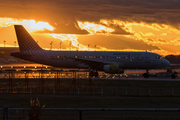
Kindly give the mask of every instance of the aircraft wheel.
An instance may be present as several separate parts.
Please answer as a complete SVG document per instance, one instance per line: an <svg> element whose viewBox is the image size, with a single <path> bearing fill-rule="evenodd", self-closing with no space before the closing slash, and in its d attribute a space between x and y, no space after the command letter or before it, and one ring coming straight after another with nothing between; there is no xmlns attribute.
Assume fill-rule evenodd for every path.
<svg viewBox="0 0 180 120"><path fill-rule="evenodd" d="M149 78L149 74L147 73L145 73L143 74L144 78Z"/></svg>
<svg viewBox="0 0 180 120"><path fill-rule="evenodd" d="M91 71L89 74L90 77L93 77L94 75L93 71L92 73Z"/></svg>
<svg viewBox="0 0 180 120"><path fill-rule="evenodd" d="M171 78L175 79L177 77L175 76L177 75L173 74L172 73Z"/></svg>
<svg viewBox="0 0 180 120"><path fill-rule="evenodd" d="M98 75L98 72L95 72L95 75L93 76L98 77L99 73Z"/></svg>

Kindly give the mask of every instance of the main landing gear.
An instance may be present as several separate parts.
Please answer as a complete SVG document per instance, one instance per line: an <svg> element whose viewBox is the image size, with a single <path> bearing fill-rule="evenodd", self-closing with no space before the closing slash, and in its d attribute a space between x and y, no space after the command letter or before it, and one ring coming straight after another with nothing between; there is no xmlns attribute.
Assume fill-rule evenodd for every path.
<svg viewBox="0 0 180 120"><path fill-rule="evenodd" d="M89 77L94 77L92 76L98 77L98 75L99 75L97 71L93 72L95 71L90 71L89 75L91 76Z"/></svg>
<svg viewBox="0 0 180 120"><path fill-rule="evenodd" d="M146 73L145 72L142 76L145 78L149 78L149 73L147 68Z"/></svg>

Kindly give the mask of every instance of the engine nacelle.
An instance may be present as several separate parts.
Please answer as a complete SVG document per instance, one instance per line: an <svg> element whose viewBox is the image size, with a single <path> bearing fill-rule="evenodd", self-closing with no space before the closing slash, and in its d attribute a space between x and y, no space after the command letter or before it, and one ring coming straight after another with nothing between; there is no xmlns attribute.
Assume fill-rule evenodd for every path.
<svg viewBox="0 0 180 120"><path fill-rule="evenodd" d="M116 74L120 73L124 73L124 70L123 69L119 69L119 65L115 64L111 65L104 65L104 69L103 67L105 73Z"/></svg>

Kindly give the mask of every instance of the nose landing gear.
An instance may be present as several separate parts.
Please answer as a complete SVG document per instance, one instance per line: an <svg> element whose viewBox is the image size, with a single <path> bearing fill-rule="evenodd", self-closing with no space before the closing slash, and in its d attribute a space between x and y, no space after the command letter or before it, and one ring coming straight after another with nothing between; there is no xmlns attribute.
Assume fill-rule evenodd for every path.
<svg viewBox="0 0 180 120"><path fill-rule="evenodd" d="M142 76L145 78L149 78L149 71L148 73L149 70L147 68L146 73L145 72Z"/></svg>
<svg viewBox="0 0 180 120"><path fill-rule="evenodd" d="M92 71L88 74L92 77L94 77L92 76L98 77L98 75L99 75L97 71L96 72Z"/></svg>

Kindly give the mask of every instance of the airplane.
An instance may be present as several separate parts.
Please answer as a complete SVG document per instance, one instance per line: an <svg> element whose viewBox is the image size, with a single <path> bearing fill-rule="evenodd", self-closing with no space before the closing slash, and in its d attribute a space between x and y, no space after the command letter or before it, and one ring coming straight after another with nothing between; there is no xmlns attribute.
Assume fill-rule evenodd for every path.
<svg viewBox="0 0 180 120"><path fill-rule="evenodd" d="M162 57L161 55L155 53L149 52L134 52L128 51L130 52L120 51L59 51L43 50L31 36L22 25L14 25L18 42L19 46L20 52L12 52L11 55L12 56L26 60L33 62L61 68L69 68L90 69L92 70L89 75L92 77L95 76L95 77L99 76L97 71L103 71L106 73L115 74L119 74L124 73L125 68L126 69L146 69L147 72L142 75L146 78L150 77L149 76L149 69L161 69L170 65L170 62Z"/></svg>

